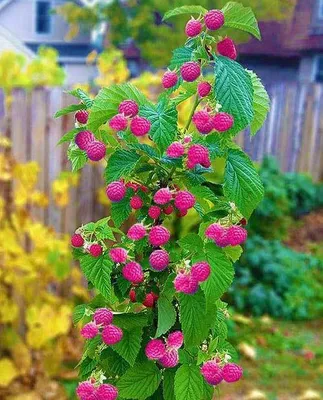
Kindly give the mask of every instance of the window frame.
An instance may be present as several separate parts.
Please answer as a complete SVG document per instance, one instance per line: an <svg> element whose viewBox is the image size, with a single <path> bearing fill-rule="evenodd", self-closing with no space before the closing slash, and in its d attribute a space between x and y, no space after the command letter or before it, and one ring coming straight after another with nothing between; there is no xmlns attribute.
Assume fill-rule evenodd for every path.
<svg viewBox="0 0 323 400"><path fill-rule="evenodd" d="M34 8L34 13L33 11L34 17L34 31L36 35L45 36L51 35L53 30L53 24L52 17L53 16L49 15L49 28L48 32L39 32L37 29L37 21L38 17L37 12L37 4L41 2L45 2L49 3L49 11L52 7L52 0L34 0L33 4Z"/></svg>

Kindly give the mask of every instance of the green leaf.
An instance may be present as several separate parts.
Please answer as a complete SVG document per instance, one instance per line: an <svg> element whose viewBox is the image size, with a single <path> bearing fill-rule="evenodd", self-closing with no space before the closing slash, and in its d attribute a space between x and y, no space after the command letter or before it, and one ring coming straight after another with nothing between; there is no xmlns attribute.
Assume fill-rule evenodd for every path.
<svg viewBox="0 0 323 400"><path fill-rule="evenodd" d="M147 118L151 122L151 126L150 135L152 139L157 145L161 152L165 151L168 146L173 142L176 136L177 128L177 111L175 106L173 105L167 108L164 103L158 103L156 107L152 105L142 107L141 115Z"/></svg>
<svg viewBox="0 0 323 400"><path fill-rule="evenodd" d="M74 326L75 325L83 319L86 314L86 306L85 304L82 304L78 305L74 308L72 318Z"/></svg>
<svg viewBox="0 0 323 400"><path fill-rule="evenodd" d="M79 365L79 376L81 380L85 380L90 376L92 372L96 367L98 363L98 360L94 359L89 358L91 357L86 357Z"/></svg>
<svg viewBox="0 0 323 400"><path fill-rule="evenodd" d="M135 362L141 347L142 335L142 328L134 328L130 330L123 330L123 337L121 341L112 347L117 353L121 356L132 366L133 366Z"/></svg>
<svg viewBox="0 0 323 400"><path fill-rule="evenodd" d="M215 88L214 90L216 101L222 105L221 111L228 113L234 117L234 126L228 131L232 136L236 134L247 127L250 124L254 117L253 104L253 89L251 79L249 75L240 64L226 57L220 56L216 58L215 67Z"/></svg>
<svg viewBox="0 0 323 400"><path fill-rule="evenodd" d="M250 130L251 128L251 135L254 136L263 125L267 117L267 115L270 109L270 100L267 92L258 76L252 71L247 71L251 77L254 92L253 99L254 117L251 123Z"/></svg>
<svg viewBox="0 0 323 400"><path fill-rule="evenodd" d="M107 184L113 181L117 180L122 177L126 177L130 175L140 158L140 156L134 152L123 149L117 149L111 156L108 161L107 166L105 170L105 179Z"/></svg>
<svg viewBox="0 0 323 400"><path fill-rule="evenodd" d="M138 364L131 368L118 380L117 385L119 392L120 397L126 399L138 399L142 400L152 395L157 389L160 383L161 379L161 374L155 363L149 361L139 364Z"/></svg>
<svg viewBox="0 0 323 400"><path fill-rule="evenodd" d="M175 400L174 385L175 376L175 372L173 370L169 369L165 369L163 375L163 396L164 400Z"/></svg>
<svg viewBox="0 0 323 400"><path fill-rule="evenodd" d="M89 254L82 257L80 261L81 268L87 279L93 284L95 288L99 290L101 294L107 298L109 298L111 294L111 279L110 277L112 269L112 263L107 256L103 254L99 257L93 257Z"/></svg>
<svg viewBox="0 0 323 400"><path fill-rule="evenodd" d="M174 16L186 14L199 14L203 15L207 13L208 10L201 6L197 5L194 5L190 6L184 6L178 7L167 12L165 14L163 18L163 22L164 21Z"/></svg>
<svg viewBox="0 0 323 400"><path fill-rule="evenodd" d="M128 147L131 149L138 150L143 152L148 156L151 158L159 158L159 156L155 148L144 143L140 143L136 144L130 144Z"/></svg>
<svg viewBox="0 0 323 400"><path fill-rule="evenodd" d="M69 142L73 140L74 140L75 137L77 133L85 129L82 128L75 128L64 134L58 142L57 145L59 145L65 142Z"/></svg>
<svg viewBox="0 0 323 400"><path fill-rule="evenodd" d="M224 27L235 28L249 33L256 37L259 40L261 40L261 36L256 18L251 8L249 7L244 7L242 4L234 2L229 2L223 7L222 11L224 15L225 19Z"/></svg>
<svg viewBox="0 0 323 400"><path fill-rule="evenodd" d="M157 329L155 337L158 337L164 334L169 331L171 327L175 324L176 320L176 312L172 303L170 299L165 295L161 294L159 298L157 303L158 311L158 320Z"/></svg>
<svg viewBox="0 0 323 400"><path fill-rule="evenodd" d="M238 261L241 256L243 252L243 250L241 246L228 246L223 249L226 255L234 262Z"/></svg>
<svg viewBox="0 0 323 400"><path fill-rule="evenodd" d="M225 168L225 172L224 193L228 200L234 202L245 218L249 219L250 216L262 199L264 194L264 188L257 172L251 161L244 152L236 149L229 149L228 156Z"/></svg>
<svg viewBox="0 0 323 400"><path fill-rule="evenodd" d="M83 109L84 109L87 107L83 104L72 104L60 110L55 113L54 118L58 118L67 114Z"/></svg>
<svg viewBox="0 0 323 400"><path fill-rule="evenodd" d="M186 62L191 61L192 57L193 49L189 47L181 47L174 50L172 58L170 62L169 69L174 70L172 69L180 68L180 66Z"/></svg>
<svg viewBox="0 0 323 400"><path fill-rule="evenodd" d="M111 206L111 216L114 223L116 227L120 227L124 221L128 219L131 213L130 199L131 195L131 190L129 189L128 188L126 196L119 202L113 202Z"/></svg>
<svg viewBox="0 0 323 400"><path fill-rule="evenodd" d="M203 382L203 400L212 400L214 395L214 387L206 383L208 382L204 381Z"/></svg>
<svg viewBox="0 0 323 400"><path fill-rule="evenodd" d="M72 165L72 171L74 172L82 168L86 163L88 158L87 157L86 153L78 148L77 148L73 146L69 148L67 152L67 156L70 161Z"/></svg>
<svg viewBox="0 0 323 400"><path fill-rule="evenodd" d="M179 246L185 250L186 250L192 253L196 252L200 252L203 251L203 242L202 240L197 234L193 233L189 233L189 234L179 240L178 241Z"/></svg>
<svg viewBox="0 0 323 400"><path fill-rule="evenodd" d="M190 189L191 193L195 195L198 199L201 199L210 201L215 204L218 202L218 198L217 198L212 190L206 186L192 186L188 189Z"/></svg>
<svg viewBox="0 0 323 400"><path fill-rule="evenodd" d="M175 392L176 400L192 400L203 399L203 390L204 392L203 383L203 378L200 372L200 368L195 365L182 365L177 371L175 377Z"/></svg>

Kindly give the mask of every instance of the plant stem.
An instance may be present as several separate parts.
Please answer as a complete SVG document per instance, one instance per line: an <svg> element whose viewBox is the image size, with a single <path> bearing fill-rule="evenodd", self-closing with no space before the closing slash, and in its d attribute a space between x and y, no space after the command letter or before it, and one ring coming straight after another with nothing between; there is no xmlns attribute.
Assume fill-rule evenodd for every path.
<svg viewBox="0 0 323 400"><path fill-rule="evenodd" d="M197 107L200 101L199 98L198 94L196 94L194 103L192 108L187 122L184 128L184 135L189 128L192 120L192 118Z"/></svg>

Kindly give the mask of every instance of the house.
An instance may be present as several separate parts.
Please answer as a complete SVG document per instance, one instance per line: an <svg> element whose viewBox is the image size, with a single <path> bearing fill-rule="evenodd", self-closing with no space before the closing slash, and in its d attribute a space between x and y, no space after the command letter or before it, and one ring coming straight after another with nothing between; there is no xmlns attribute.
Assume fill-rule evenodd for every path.
<svg viewBox="0 0 323 400"><path fill-rule="evenodd" d="M82 33L70 43L64 40L65 36L68 31L68 24L59 16L51 13L52 9L64 3L64 0L0 0L0 51L9 49L27 54L29 57L36 53L39 46L44 45L50 46L58 50L60 64L64 66L67 76L67 84L71 84L88 81L90 79L95 77L96 72L95 67L86 65L86 57L93 49L90 33Z"/></svg>

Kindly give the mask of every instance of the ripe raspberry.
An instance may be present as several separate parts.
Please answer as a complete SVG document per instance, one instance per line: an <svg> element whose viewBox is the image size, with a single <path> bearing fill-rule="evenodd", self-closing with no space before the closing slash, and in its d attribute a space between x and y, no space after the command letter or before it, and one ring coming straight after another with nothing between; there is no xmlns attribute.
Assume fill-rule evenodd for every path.
<svg viewBox="0 0 323 400"><path fill-rule="evenodd" d="M172 197L172 195L168 187L166 188L162 188L157 191L154 195L153 199L156 204L160 205L164 205L171 201Z"/></svg>
<svg viewBox="0 0 323 400"><path fill-rule="evenodd" d="M194 195L187 191L179 191L176 195L174 205L175 203L175 207L181 211L183 210L184 211L194 207L196 201Z"/></svg>
<svg viewBox="0 0 323 400"><path fill-rule="evenodd" d="M134 117L138 114L139 108L136 102L132 100L125 100L119 105L118 110L118 111L120 114L124 114L124 116L129 117Z"/></svg>
<svg viewBox="0 0 323 400"><path fill-rule="evenodd" d="M145 298L142 304L146 307L151 308L153 308L155 303L155 297L153 293L152 292L147 294L146 294Z"/></svg>
<svg viewBox="0 0 323 400"><path fill-rule="evenodd" d="M161 358L159 359L159 363L165 368L171 368L175 367L178 363L179 362L179 358L178 351L174 349L170 349L172 350L167 351L165 355Z"/></svg>
<svg viewBox="0 0 323 400"><path fill-rule="evenodd" d="M180 272L176 277L174 281L174 286L176 291L185 293L186 294L193 294L197 292L198 288L198 281L189 273L184 272Z"/></svg>
<svg viewBox="0 0 323 400"><path fill-rule="evenodd" d="M199 83L197 88L199 96L201 97L205 97L208 96L212 88L211 84L208 82L204 81Z"/></svg>
<svg viewBox="0 0 323 400"><path fill-rule="evenodd" d="M162 80L162 84L165 89L167 89L173 87L177 84L178 80L178 76L177 76L176 72L170 71L166 71L163 76Z"/></svg>
<svg viewBox="0 0 323 400"><path fill-rule="evenodd" d="M75 117L76 121L81 124L85 124L87 123L89 114L88 113L86 110L80 110L76 112Z"/></svg>
<svg viewBox="0 0 323 400"><path fill-rule="evenodd" d="M246 241L247 237L247 230L242 227L237 225L234 225L230 227L227 232L227 237L228 241L231 246L236 246L241 244Z"/></svg>
<svg viewBox="0 0 323 400"><path fill-rule="evenodd" d="M116 131L122 131L126 130L128 123L127 119L126 118L123 114L116 114L109 122L109 124L110 128Z"/></svg>
<svg viewBox="0 0 323 400"><path fill-rule="evenodd" d="M233 363L229 363L225 365L222 370L223 374L223 378L226 382L230 383L238 381L241 379L243 372L242 368L238 365Z"/></svg>
<svg viewBox="0 0 323 400"><path fill-rule="evenodd" d="M170 238L170 232L164 226L158 225L160 226L153 226L150 231L149 236L149 242L152 246L157 247L165 245L169 240Z"/></svg>
<svg viewBox="0 0 323 400"><path fill-rule="evenodd" d="M213 129L213 125L211 116L209 114L206 110L202 110L195 113L192 119L192 121L196 127L197 130L202 134L206 134L210 133Z"/></svg>
<svg viewBox="0 0 323 400"><path fill-rule="evenodd" d="M150 131L151 125L150 121L145 118L137 116L131 120L130 127L131 132L136 136L143 136L147 134Z"/></svg>
<svg viewBox="0 0 323 400"><path fill-rule="evenodd" d="M89 396L93 395L95 391L95 387L93 386L91 382L87 381L82 381L84 382L80 382L76 390L76 393L79 399L82 400L88 400Z"/></svg>
<svg viewBox="0 0 323 400"><path fill-rule="evenodd" d="M96 396L98 399L99 400L116 400L118 396L118 390L115 386L108 384L101 384L98 388L96 392Z"/></svg>
<svg viewBox="0 0 323 400"><path fill-rule="evenodd" d="M168 265L170 261L168 252L162 249L158 250L156 250L151 253L149 259L149 263L152 268L153 269L157 271L163 271Z"/></svg>
<svg viewBox="0 0 323 400"><path fill-rule="evenodd" d="M201 72L200 64L196 62L191 61L183 64L180 69L181 75L184 81L191 82L195 81L199 76L200 76Z"/></svg>
<svg viewBox="0 0 323 400"><path fill-rule="evenodd" d="M137 223L135 224L129 228L127 235L129 239L134 240L141 240L146 234L146 230L143 224L139 223Z"/></svg>
<svg viewBox="0 0 323 400"><path fill-rule="evenodd" d="M124 278L134 284L136 284L141 283L144 279L144 274L142 268L140 264L134 261L133 261L127 264L123 267L122 274Z"/></svg>
<svg viewBox="0 0 323 400"><path fill-rule="evenodd" d="M223 26L224 22L224 14L219 10L214 10L216 9L208 11L204 17L205 24L208 29L211 30L217 30L221 28Z"/></svg>
<svg viewBox="0 0 323 400"><path fill-rule="evenodd" d="M106 194L110 201L114 202L118 202L122 200L125 197L126 193L126 187L124 183L120 181L113 181L107 186L106 190Z"/></svg>
<svg viewBox="0 0 323 400"><path fill-rule="evenodd" d="M86 150L87 155L90 160L95 161L99 161L105 157L106 153L106 148L105 144L99 141L95 140L90 143L89 144Z"/></svg>
<svg viewBox="0 0 323 400"><path fill-rule="evenodd" d="M193 18L192 19L188 21L185 28L185 32L188 37L193 37L197 36L201 33L202 29L202 25L200 21Z"/></svg>
<svg viewBox="0 0 323 400"><path fill-rule="evenodd" d="M201 368L201 373L208 384L213 385L217 385L222 382L223 378L223 373L221 368L217 363L216 361L206 361Z"/></svg>
<svg viewBox="0 0 323 400"><path fill-rule="evenodd" d="M94 322L98 325L101 325L106 326L112 323L113 319L113 314L111 310L106 308L97 308L95 312L93 318Z"/></svg>
<svg viewBox="0 0 323 400"><path fill-rule="evenodd" d="M234 120L232 116L224 112L219 112L221 113L216 114L212 119L213 128L217 131L220 132L224 132L228 130L233 126L234 122Z"/></svg>
<svg viewBox="0 0 323 400"><path fill-rule="evenodd" d="M165 207L163 211L165 215L171 215L173 213L174 209L172 205L167 205L169 206Z"/></svg>
<svg viewBox="0 0 323 400"><path fill-rule="evenodd" d="M233 60L235 60L237 57L237 53L235 45L232 39L228 38L223 39L225 40L220 41L217 45L217 50L220 55L225 56Z"/></svg>
<svg viewBox="0 0 323 400"><path fill-rule="evenodd" d="M129 298L131 302L136 302L136 293L134 289L131 289L129 293Z"/></svg>
<svg viewBox="0 0 323 400"><path fill-rule="evenodd" d="M127 259L128 252L123 248L119 247L115 248L112 248L109 253L110 258L111 258L114 263L125 263Z"/></svg>
<svg viewBox="0 0 323 400"><path fill-rule="evenodd" d="M71 244L73 247L77 247L78 248L83 246L84 242L84 241L83 237L79 234L73 234L73 236L71 238Z"/></svg>
<svg viewBox="0 0 323 400"><path fill-rule="evenodd" d="M130 201L130 205L132 209L137 210L141 208L142 208L143 204L143 199L142 201L141 197L136 195L137 196L133 196Z"/></svg>
<svg viewBox="0 0 323 400"><path fill-rule="evenodd" d="M184 336L182 332L180 331L177 331L173 332L168 335L167 342L166 342L168 347L170 347L174 349L178 349L182 347L184 340Z"/></svg>
<svg viewBox="0 0 323 400"><path fill-rule="evenodd" d="M212 224L206 229L205 233L206 237L212 240L220 247L225 247L229 245L228 236L227 234L228 232L227 228L220 226L222 225L216 224Z"/></svg>
<svg viewBox="0 0 323 400"><path fill-rule="evenodd" d="M179 210L178 216L181 217L183 217L187 215L188 211L189 210Z"/></svg>
<svg viewBox="0 0 323 400"><path fill-rule="evenodd" d="M191 271L192 276L199 282L203 282L207 280L210 275L211 271L210 265L206 262L200 262L196 263L192 266Z"/></svg>
<svg viewBox="0 0 323 400"><path fill-rule="evenodd" d="M102 334L102 339L105 344L109 345L113 345L121 341L123 336L123 332L122 329L114 325L110 324L103 329Z"/></svg>
<svg viewBox="0 0 323 400"><path fill-rule="evenodd" d="M88 147L90 143L92 143L95 139L94 135L90 131L86 130L84 131L80 131L75 137L75 142L78 147L82 150L87 150Z"/></svg>
<svg viewBox="0 0 323 400"><path fill-rule="evenodd" d="M174 142L167 148L166 153L169 158L177 158L182 157L185 151L184 146L179 142Z"/></svg>
<svg viewBox="0 0 323 400"><path fill-rule="evenodd" d="M187 157L187 166L189 169L193 169L196 165L200 164L202 166L206 168L209 168L211 164L209 156L209 150L205 147L199 144L194 144L189 148L188 152Z"/></svg>
<svg viewBox="0 0 323 400"><path fill-rule="evenodd" d="M102 246L98 244L92 244L89 249L90 254L94 257L98 257L102 254L103 250Z"/></svg>
<svg viewBox="0 0 323 400"><path fill-rule="evenodd" d="M161 213L161 209L157 206L151 206L148 211L148 214L150 218L154 219L158 219Z"/></svg>
<svg viewBox="0 0 323 400"><path fill-rule="evenodd" d="M148 342L148 343L145 349L145 353L148 359L153 360L158 360L165 356L166 354L166 347L164 343L161 339L153 339Z"/></svg>
<svg viewBox="0 0 323 400"><path fill-rule="evenodd" d="M89 339L91 339L97 336L99 332L98 328L95 323L91 322L83 326L83 327L81 330L81 334L84 338Z"/></svg>

